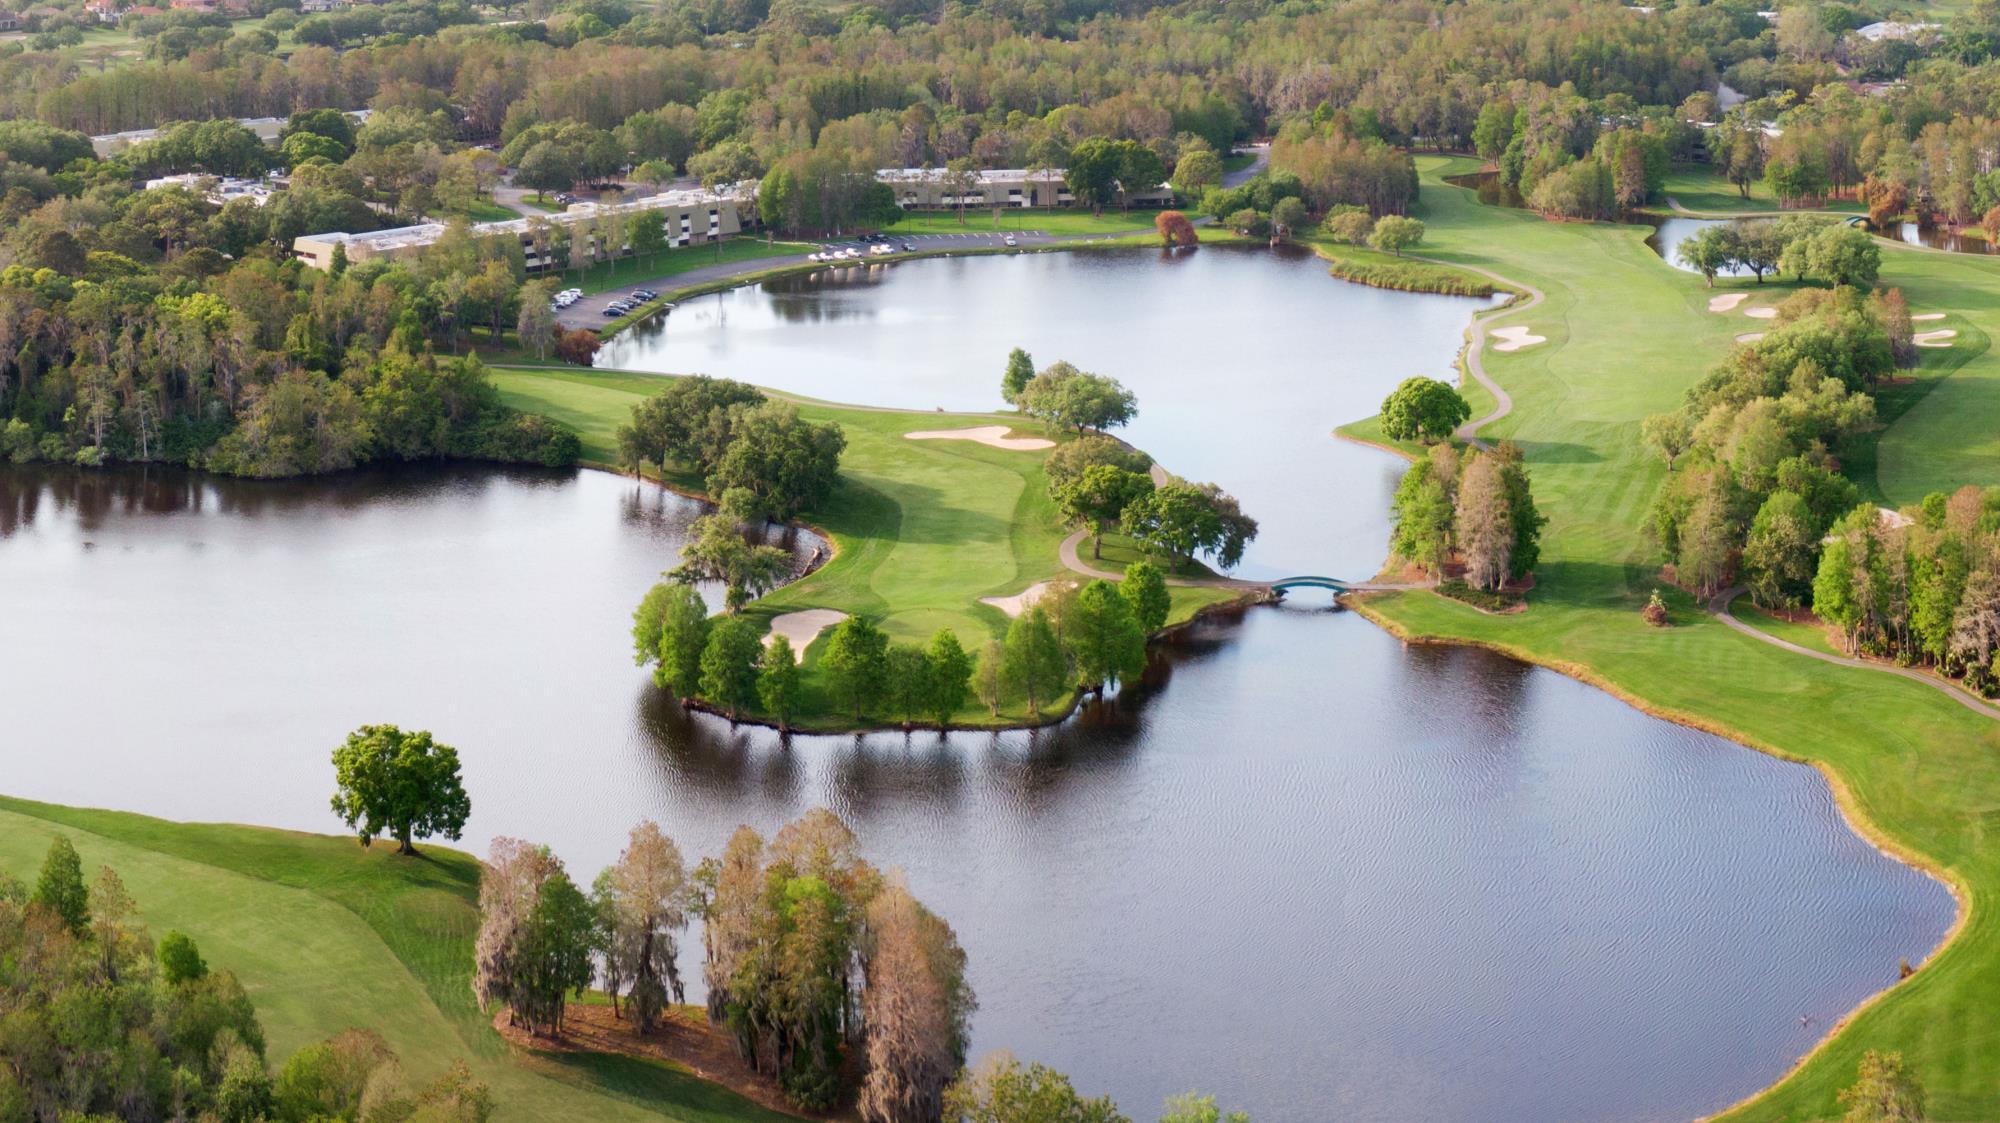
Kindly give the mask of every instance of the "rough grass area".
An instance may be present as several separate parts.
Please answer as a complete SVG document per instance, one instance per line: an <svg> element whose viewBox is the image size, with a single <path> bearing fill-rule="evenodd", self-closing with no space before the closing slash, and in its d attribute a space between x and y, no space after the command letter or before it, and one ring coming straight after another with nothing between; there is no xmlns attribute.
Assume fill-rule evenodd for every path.
<svg viewBox="0 0 2000 1123"><path fill-rule="evenodd" d="M1471 272L1394 255L1364 247L1345 244L1319 237L1307 240L1317 253L1329 262L1329 271L1334 277L1372 287L1402 291L1481 297L1491 296L1497 289L1489 279Z"/></svg>
<svg viewBox="0 0 2000 1123"><path fill-rule="evenodd" d="M805 418L840 423L848 439L840 486L826 507L809 518L836 543L835 558L812 575L763 597L746 611L760 620L808 608L827 608L876 619L892 639L925 643L940 627L954 630L968 650L1004 633L1008 617L979 598L1012 595L1037 582L1063 574L1057 547L1066 533L1048 497L1039 453L994 449L971 441L909 441L902 434L913 431L1007 423L1039 434L1039 426L1015 414L953 415L846 407L775 394L799 402ZM627 372L545 368L495 370L492 374L507 403L561 420L582 434L586 459L605 465L616 460L612 432L629 418L632 405L661 386L665 376ZM806 652L808 711L819 715L800 722L806 728L846 726L816 688L815 664L827 641L824 633ZM1228 589L1174 588L1171 623L1185 620L1200 608L1234 598ZM998 721L975 702L958 714L958 725L1015 724L1027 716L1024 699L1009 698ZM669 479L685 490L700 490L698 478ZM1124 562L1115 543L1107 540L1107 553Z"/></svg>
<svg viewBox="0 0 2000 1123"><path fill-rule="evenodd" d="M792 1117L765 1110L726 1089L664 1066L621 1064L618 1058L554 1060L518 1053L503 1043L471 998L472 947L477 928L477 861L462 852L428 844L418 859L397 858L389 845L363 849L352 839L242 826L178 823L128 813L64 807L0 797L0 869L31 881L53 834L59 831L76 843L89 878L102 863L118 870L154 937L176 928L194 937L209 964L234 970L254 999L276 1064L300 1046L357 1026L378 1030L419 1080L462 1058L495 1093L496 1119L529 1123L558 1119L703 1123L782 1123Z"/></svg>
<svg viewBox="0 0 2000 1123"><path fill-rule="evenodd" d="M1658 580L1661 554L1643 533L1646 510L1666 471L1638 438L1641 419L1674 406L1753 320L1709 311L1701 278L1672 269L1643 244L1646 227L1542 222L1530 214L1479 205L1471 192L1439 182L1440 173L1471 170L1472 161L1420 157L1427 256L1489 268L1547 293L1529 320L1549 343L1510 354L1486 352L1487 369L1515 398L1515 411L1485 434L1513 439L1525 449L1540 507L1549 517L1532 612L1498 617L1426 592L1373 597L1357 607L1403 635L1483 643L1585 677L1652 711L1725 733L1748 744L1823 767L1851 821L1882 846L1940 873L1969 896L1970 908L1957 935L1911 977L1856 1014L1828 1043L1770 1091L1724 1115L1731 1120L1810 1120L1839 1116L1835 1093L1853 1081L1860 1054L1868 1048L1902 1051L1926 1084L1933 1119L1989 1119L2000 1115L2000 926L1990 902L2000 893L2000 839L1989 827L2000 798L2000 725L1919 684L1874 671L1825 665L1733 632L1669 589L1675 628L1646 627L1639 612ZM1902 502L1942 484L2000 483L2000 362L1983 350L1937 382L1881 438L1878 473L1883 492ZM1884 246L1883 283L1902 286L1916 312L1950 311L1989 336L2000 324L2000 261Z"/></svg>

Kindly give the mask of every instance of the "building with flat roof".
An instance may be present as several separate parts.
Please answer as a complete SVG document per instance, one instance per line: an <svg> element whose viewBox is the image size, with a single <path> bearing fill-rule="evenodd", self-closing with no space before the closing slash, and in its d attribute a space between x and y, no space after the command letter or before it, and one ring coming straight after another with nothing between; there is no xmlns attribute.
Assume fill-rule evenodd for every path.
<svg viewBox="0 0 2000 1123"><path fill-rule="evenodd" d="M263 206L270 198L274 184L269 180L232 177L220 177L189 173L148 179L144 185L146 191L175 185L202 195L211 203L222 205L240 198L252 200L257 206Z"/></svg>
<svg viewBox="0 0 2000 1123"><path fill-rule="evenodd" d="M876 180L890 185L903 209L982 209L1016 207L1068 207L1076 202L1065 181L1065 169L1004 169L980 170L971 184L964 185L948 182L948 171L937 168L879 169ZM1174 192L1167 184L1158 184L1127 191L1126 203L1144 207L1170 205L1174 200Z"/></svg>
<svg viewBox="0 0 2000 1123"><path fill-rule="evenodd" d="M476 239L517 238L530 271L553 265L552 247L559 227L573 241L594 249L598 219L614 216L627 216L644 211L664 211L666 244L675 248L714 241L741 232L744 226L740 212L755 216L746 184L719 191L672 191L613 204L580 201L559 214L475 224L469 228ZM315 268L330 269L336 246L344 246L348 261L355 263L379 258L398 259L416 254L436 242L448 228L442 223L430 223L362 233L331 232L300 236L293 243L293 255ZM630 252L629 240L620 251Z"/></svg>
<svg viewBox="0 0 2000 1123"><path fill-rule="evenodd" d="M90 138L98 158L108 158L131 146L155 139L161 130L157 128L148 128L94 136ZM249 129L268 145L276 146L286 123L286 118L268 117L238 118L235 122ZM358 123L365 123L371 111L364 109L345 112Z"/></svg>

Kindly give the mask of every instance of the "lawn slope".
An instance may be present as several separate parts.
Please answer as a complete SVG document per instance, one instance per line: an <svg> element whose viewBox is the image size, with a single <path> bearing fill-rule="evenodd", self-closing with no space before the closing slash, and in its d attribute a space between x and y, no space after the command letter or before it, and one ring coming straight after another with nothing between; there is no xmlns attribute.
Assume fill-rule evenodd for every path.
<svg viewBox="0 0 2000 1123"><path fill-rule="evenodd" d="M276 1065L298 1047L356 1026L378 1030L419 1080L462 1058L494 1091L498 1120L605 1120L635 1123L782 1123L788 1119L682 1070L613 1058L556 1058L518 1053L502 1042L471 998L472 948L477 926L477 861L467 854L429 845L418 860L399 858L386 846L363 849L351 839L232 825L176 823L129 813L71 808L0 797L0 869L31 881L54 832L66 833L77 847L89 878L102 863L118 870L155 939L174 928L192 935L210 964L234 970L254 999Z"/></svg>

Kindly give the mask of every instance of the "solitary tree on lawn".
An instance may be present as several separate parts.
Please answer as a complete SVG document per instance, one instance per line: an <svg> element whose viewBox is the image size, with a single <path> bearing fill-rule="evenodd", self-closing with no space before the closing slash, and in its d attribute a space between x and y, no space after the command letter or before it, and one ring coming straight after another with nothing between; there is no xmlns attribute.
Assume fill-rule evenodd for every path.
<svg viewBox="0 0 2000 1123"><path fill-rule="evenodd" d="M338 787L331 806L357 834L365 847L378 835L396 838L399 854L415 854L412 837L440 836L456 841L470 813L470 801L462 786L457 750L434 742L428 730L406 734L394 725L363 725L332 753Z"/></svg>

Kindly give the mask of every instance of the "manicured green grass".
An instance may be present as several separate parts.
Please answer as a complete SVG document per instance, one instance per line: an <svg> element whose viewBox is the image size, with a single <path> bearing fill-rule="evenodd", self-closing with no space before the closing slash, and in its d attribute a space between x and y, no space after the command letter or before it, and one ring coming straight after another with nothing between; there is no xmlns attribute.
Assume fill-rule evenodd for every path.
<svg viewBox="0 0 2000 1123"><path fill-rule="evenodd" d="M364 849L351 839L232 825L176 823L128 813L71 808L0 797L0 869L31 880L54 832L68 834L83 858L87 878L103 863L117 869L155 938L174 928L192 935L211 965L235 971L256 1003L274 1066L299 1047L357 1025L379 1031L414 1077L422 1079L463 1058L493 1090L500 1120L575 1119L701 1123L781 1123L790 1117L762 1109L730 1091L666 1066L610 1058L557 1060L517 1053L498 1037L472 999L471 984L478 864L469 854L429 845L418 859L398 858L387 845Z"/></svg>
<svg viewBox="0 0 2000 1123"><path fill-rule="evenodd" d="M1050 234L1072 235L1077 234L1112 235L1152 231L1158 210L1106 210L1102 215L1092 215L1088 209L1005 208L997 212L990 209L966 210L963 223L956 211L907 211L887 232L896 235L970 233L987 233L995 231L1039 231Z"/></svg>
<svg viewBox="0 0 2000 1123"><path fill-rule="evenodd" d="M1837 649L1829 638L1826 626L1813 619L1795 621L1778 616L1759 608L1746 597L1737 598L1730 611L1739 619L1764 632L1797 645L1828 654L1843 655L1848 654Z"/></svg>
<svg viewBox="0 0 2000 1123"><path fill-rule="evenodd" d="M1424 592L1373 597L1362 609L1404 634L1480 642L1582 675L1644 706L1828 770L1845 810L1880 843L1942 872L1972 896L1971 913L1953 942L1768 1093L1728 1114L1732 1120L1819 1120L1839 1114L1834 1093L1851 1082L1863 1049L1901 1050L1930 1090L1930 1118L1952 1121L2000 1117L2000 922L1989 902L2000 892L2000 842L1989 829L2000 800L2000 725L1919 684L1869 670L1829 666L1740 635L1698 611L1687 596L1670 592L1677 627L1650 629L1638 612L1659 580L1660 552L1643 534L1646 509L1666 473L1638 439L1641 418L1672 407L1753 321L1738 313L1710 314L1701 280L1668 267L1643 244L1644 227L1542 222L1529 214L1480 206L1472 194L1437 181L1441 172L1470 170L1471 161L1422 158L1426 256L1483 266L1544 290L1545 303L1501 321L1528 325L1549 342L1509 354L1487 352L1486 367L1515 398L1515 412L1486 433L1520 442L1531 466L1538 503L1550 519L1530 611L1492 617ZM1945 457L1962 482L2000 482L2000 450L1943 448L1954 432L1979 430L1972 418L1928 418L1931 410L1982 415L1986 434L2000 429L2000 379L1983 353L1932 388L1881 441L1881 481L1891 496L1909 499L1914 479L1943 472L1910 466L1912 456ZM1885 249L1883 282L1904 287L1916 311L1953 311L1988 333L1999 320L2000 261Z"/></svg>
<svg viewBox="0 0 2000 1123"><path fill-rule="evenodd" d="M489 199L480 199L454 214L475 223L510 221L521 217L517 212Z"/></svg>
<svg viewBox="0 0 2000 1123"><path fill-rule="evenodd" d="M1745 198L1736 185L1728 181L1709 164L1674 164L1664 183L1661 194L1671 197L1689 211L1724 214L1779 211L1780 207L1769 186L1760 179L1751 184L1749 198ZM1865 210L1859 203L1846 199L1832 199L1822 209L1859 213ZM1671 207L1663 202L1653 209L1666 213Z"/></svg>
<svg viewBox="0 0 2000 1123"><path fill-rule="evenodd" d="M873 617L893 639L924 643L940 628L951 628L969 650L1005 632L1006 615L979 599L1017 594L1033 583L1061 575L1058 545L1066 533L1048 497L1040 453L997 449L969 441L905 439L906 432L1008 424L1036 436L1040 427L1016 414L975 415L864 409L794 398L807 420L839 422L847 437L840 488L810 520L834 539L835 557L809 578L776 590L746 610L759 620L814 607ZM603 464L616 461L612 432L629 419L632 405L661 386L665 376L569 368L495 369L491 374L508 404L558 419L581 433L586 459ZM1226 589L1174 589L1174 620L1233 596ZM991 717L974 705L959 714L962 725L988 724ZM1022 699L1009 699L1002 718L1018 718L1026 712ZM824 634L806 653L809 673L826 641ZM700 480L686 478L670 481L697 490Z"/></svg>

